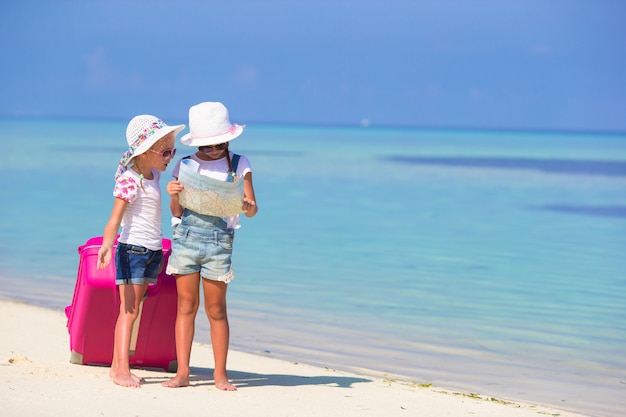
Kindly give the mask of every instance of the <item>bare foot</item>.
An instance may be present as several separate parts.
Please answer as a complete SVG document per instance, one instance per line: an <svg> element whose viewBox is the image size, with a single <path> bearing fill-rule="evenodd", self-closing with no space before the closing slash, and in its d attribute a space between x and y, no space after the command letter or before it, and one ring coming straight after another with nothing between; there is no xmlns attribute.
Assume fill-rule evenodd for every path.
<svg viewBox="0 0 626 417"><path fill-rule="evenodd" d="M229 380L225 377L223 378L215 379L215 385L219 390L228 391L236 391L237 389L233 384L229 382Z"/></svg>
<svg viewBox="0 0 626 417"><path fill-rule="evenodd" d="M124 375L116 375L112 376L112 379L115 384L126 387L140 388L140 385L133 376L131 373Z"/></svg>
<svg viewBox="0 0 626 417"><path fill-rule="evenodd" d="M138 383L140 383L145 382L145 379L136 375L133 373L131 373L131 377Z"/></svg>
<svg viewBox="0 0 626 417"><path fill-rule="evenodd" d="M145 379L138 376L131 372L130 374L131 376L135 381L135 382L139 384L140 383L145 382ZM109 374L109 375L111 379L115 378L115 371L111 367Z"/></svg>
<svg viewBox="0 0 626 417"><path fill-rule="evenodd" d="M185 387L189 386L189 381L188 377L175 375L177 376L175 376L167 381L162 382L162 387L175 388Z"/></svg>

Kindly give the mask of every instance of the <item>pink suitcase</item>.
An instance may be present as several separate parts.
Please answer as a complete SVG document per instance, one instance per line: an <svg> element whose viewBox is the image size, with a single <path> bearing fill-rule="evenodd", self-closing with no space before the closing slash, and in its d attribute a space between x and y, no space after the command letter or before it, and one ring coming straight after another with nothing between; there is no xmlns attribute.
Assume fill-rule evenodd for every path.
<svg viewBox="0 0 626 417"><path fill-rule="evenodd" d="M115 266L113 261L106 270L97 270L97 254L102 242L102 237L93 237L77 249L80 255L77 278L72 303L65 310L70 338L70 362L76 364L90 364L111 365L113 354L114 328L119 311L120 300L115 281ZM175 278L164 273L171 250L171 240L163 239L164 266L158 277L158 284L150 285L140 308L140 316L136 322L131 340L130 365L135 367L162 368L170 372L175 372L177 368L175 340L175 322L177 311L177 296Z"/></svg>

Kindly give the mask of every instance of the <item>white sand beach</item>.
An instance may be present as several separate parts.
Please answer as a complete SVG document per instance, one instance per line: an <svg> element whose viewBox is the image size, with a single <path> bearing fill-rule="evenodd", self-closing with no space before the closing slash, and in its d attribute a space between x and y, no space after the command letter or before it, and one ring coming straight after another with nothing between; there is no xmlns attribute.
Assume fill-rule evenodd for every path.
<svg viewBox="0 0 626 417"><path fill-rule="evenodd" d="M123 388L110 382L107 367L70 364L69 338L64 312L5 300L0 302L0 373L1 377L0 400L3 417L65 416L70 417L109 416L113 417L130 416L169 417L173 415L192 416L220 415L227 416L299 416L382 416L470 416L527 417L546 416L573 417L582 415L541 405L448 390L444 387L424 386L386 379L373 373L354 374L264 357L231 350L229 357L229 376L239 390L233 392L221 392L214 387L212 379L212 353L209 345L195 343L192 354L192 379L190 387L177 389L162 388L161 383L172 375L160 370L138 369L134 372L146 380L141 388Z"/></svg>

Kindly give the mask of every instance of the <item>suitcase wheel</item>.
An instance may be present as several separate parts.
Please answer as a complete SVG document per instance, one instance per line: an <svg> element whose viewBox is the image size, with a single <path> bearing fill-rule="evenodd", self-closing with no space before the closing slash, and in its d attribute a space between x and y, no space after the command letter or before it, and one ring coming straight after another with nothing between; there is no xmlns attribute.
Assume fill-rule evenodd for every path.
<svg viewBox="0 0 626 417"><path fill-rule="evenodd" d="M72 350L71 353L70 359L70 363L83 365L83 356L80 354Z"/></svg>

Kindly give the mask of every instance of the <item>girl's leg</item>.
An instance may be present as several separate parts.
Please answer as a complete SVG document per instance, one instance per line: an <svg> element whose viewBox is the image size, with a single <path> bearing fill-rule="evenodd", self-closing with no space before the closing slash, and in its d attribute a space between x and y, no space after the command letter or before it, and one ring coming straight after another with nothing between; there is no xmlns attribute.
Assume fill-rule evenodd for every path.
<svg viewBox="0 0 626 417"><path fill-rule="evenodd" d="M227 288L227 284L223 282L204 279L202 281L203 285L205 302L205 308L210 324L210 330L214 355L215 366L214 367L214 379L216 387L221 390L232 391L238 389L228 381L226 366L229 343L229 325L227 315L226 296Z"/></svg>
<svg viewBox="0 0 626 417"><path fill-rule="evenodd" d="M120 303L120 309L115 328L114 339L114 352L110 375L114 383L122 386L131 387L140 387L139 382L142 380L130 372L129 357L130 342L132 329L134 323L138 316L139 304L145 294L148 284L138 285L127 284L129 285L119 285Z"/></svg>
<svg viewBox="0 0 626 417"><path fill-rule="evenodd" d="M199 288L200 272L186 275L178 275L176 278L176 283L178 295L178 307L175 328L175 334L178 366L176 375L169 380L162 383L163 386L172 388L189 386L189 382L191 349L195 330L195 319L197 311L199 307Z"/></svg>

